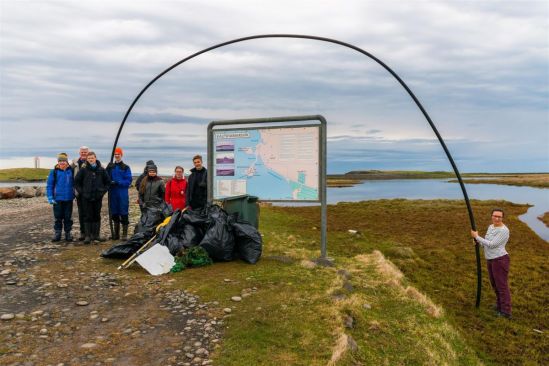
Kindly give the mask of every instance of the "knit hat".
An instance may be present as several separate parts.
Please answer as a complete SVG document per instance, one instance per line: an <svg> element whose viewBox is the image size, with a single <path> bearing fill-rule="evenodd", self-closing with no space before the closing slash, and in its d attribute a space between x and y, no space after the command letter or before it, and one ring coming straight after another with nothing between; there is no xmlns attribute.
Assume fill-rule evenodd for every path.
<svg viewBox="0 0 549 366"><path fill-rule="evenodd" d="M147 171L152 171L150 170L157 172L157 166L154 164L149 164L151 165L147 165Z"/></svg>
<svg viewBox="0 0 549 366"><path fill-rule="evenodd" d="M57 155L57 158L58 162L64 161L68 161L68 155L66 153L62 152Z"/></svg>
<svg viewBox="0 0 549 366"><path fill-rule="evenodd" d="M114 150L114 154L118 154L123 155L123 151L120 147L116 147L115 152Z"/></svg>
<svg viewBox="0 0 549 366"><path fill-rule="evenodd" d="M146 162L146 166L153 165L155 164L153 160L149 160Z"/></svg>

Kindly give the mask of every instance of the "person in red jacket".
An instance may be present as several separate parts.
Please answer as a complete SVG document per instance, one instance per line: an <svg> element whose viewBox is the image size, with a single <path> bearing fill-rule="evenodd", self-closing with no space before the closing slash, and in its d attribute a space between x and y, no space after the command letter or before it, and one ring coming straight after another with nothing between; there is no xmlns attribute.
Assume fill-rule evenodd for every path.
<svg viewBox="0 0 549 366"><path fill-rule="evenodd" d="M172 206L173 210L182 209L186 207L186 199L187 181L184 176L184 169L180 166L175 167L175 176L167 182L165 192L165 201Z"/></svg>

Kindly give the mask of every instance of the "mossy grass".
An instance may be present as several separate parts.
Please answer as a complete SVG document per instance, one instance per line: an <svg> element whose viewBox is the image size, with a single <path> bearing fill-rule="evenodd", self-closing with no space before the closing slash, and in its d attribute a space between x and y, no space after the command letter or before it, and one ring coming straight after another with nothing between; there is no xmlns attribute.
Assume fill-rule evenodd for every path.
<svg viewBox="0 0 549 366"><path fill-rule="evenodd" d="M8 169L0 169L0 181L8 182L27 181L42 181L46 180L49 173L50 169L38 168L12 168Z"/></svg>
<svg viewBox="0 0 549 366"><path fill-rule="evenodd" d="M507 247L511 257L510 285L513 298L513 320L497 318L492 309L495 298L489 283L484 259L482 259L483 273L483 295L480 310L474 307L476 276L474 252L466 209L461 201L438 200L432 201L414 200L380 200L355 203L342 203L329 207L328 216L329 243L328 248L329 255L350 257L377 249L384 253L399 267L410 282L444 308L449 323L458 329L483 362L490 364L547 364L549 343L545 333L549 324L549 314L547 310L549 264L547 260L549 253L549 245L517 218L527 210L527 205L518 205L502 201L472 201L479 232L483 234L490 222L490 212L493 207L503 207L506 212L506 223L511 231L511 239ZM276 214L267 217L283 217L295 213L295 225L288 219L287 230L300 232L300 237L311 237L316 232L312 227L318 223L319 212L317 208L311 207L297 209L272 207ZM416 257L403 257L394 253L394 247L410 247ZM361 235L350 235L348 229L358 230ZM545 332L540 334L533 329Z"/></svg>
<svg viewBox="0 0 549 366"><path fill-rule="evenodd" d="M494 184L506 185L519 186L527 186L539 188L549 188L549 174L524 174L520 175L498 176L489 180L481 179L465 179L463 183L470 184L483 184L487 183ZM453 183L457 181L452 180Z"/></svg>

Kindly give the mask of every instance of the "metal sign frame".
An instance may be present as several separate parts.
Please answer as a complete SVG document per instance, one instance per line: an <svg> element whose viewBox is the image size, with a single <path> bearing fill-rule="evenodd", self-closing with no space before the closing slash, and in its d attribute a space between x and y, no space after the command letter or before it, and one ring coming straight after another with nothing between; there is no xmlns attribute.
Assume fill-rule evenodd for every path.
<svg viewBox="0 0 549 366"><path fill-rule="evenodd" d="M267 202L291 202L316 203L320 202L321 206L321 258L325 260L327 249L327 192L326 179L327 175L326 171L327 163L327 123L325 118L320 115L307 115L305 116L294 116L248 119L226 120L219 120L210 122L207 129L207 134L208 168L211 172L208 176L207 198L210 203L213 201L213 194L214 174L212 169L214 165L213 140L214 133L221 130L215 130L215 127L222 126L269 124L291 122L303 122L308 121L319 123L277 126L255 127L258 129L280 128L319 127L319 183L318 187L319 191L319 200L261 200ZM231 131L238 130L253 129L254 127L239 127L222 129Z"/></svg>

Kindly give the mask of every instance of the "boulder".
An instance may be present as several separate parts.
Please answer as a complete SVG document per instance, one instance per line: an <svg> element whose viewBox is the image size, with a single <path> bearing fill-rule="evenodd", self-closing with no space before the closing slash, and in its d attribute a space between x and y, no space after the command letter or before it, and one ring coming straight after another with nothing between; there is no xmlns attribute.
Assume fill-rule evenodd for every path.
<svg viewBox="0 0 549 366"><path fill-rule="evenodd" d="M21 188L17 190L17 196L23 198L31 198L36 196L36 190L34 187L28 186L24 186L26 187L21 187Z"/></svg>
<svg viewBox="0 0 549 366"><path fill-rule="evenodd" d="M0 188L0 199L12 199L16 197L17 195L17 191L15 188L11 188L7 187L5 188Z"/></svg>
<svg viewBox="0 0 549 366"><path fill-rule="evenodd" d="M41 186L36 188L36 195L37 197L41 197L46 195L46 188L45 186Z"/></svg>

